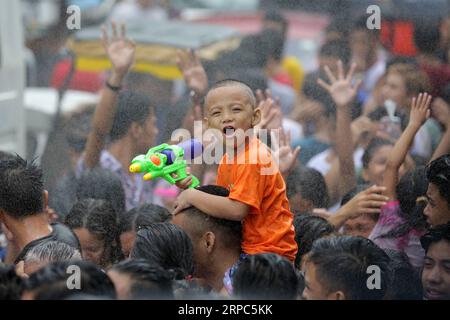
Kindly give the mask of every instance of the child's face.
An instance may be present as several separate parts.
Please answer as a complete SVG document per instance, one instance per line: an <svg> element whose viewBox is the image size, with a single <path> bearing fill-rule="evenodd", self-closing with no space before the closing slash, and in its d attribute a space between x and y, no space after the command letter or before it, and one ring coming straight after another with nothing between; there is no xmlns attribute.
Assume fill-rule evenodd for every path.
<svg viewBox="0 0 450 320"><path fill-rule="evenodd" d="M383 145L378 148L373 154L372 158L368 164L368 167L363 170L363 177L368 183L375 184L379 186L383 185L383 177L386 166L387 159L388 159L392 151L393 147L392 145Z"/></svg>
<svg viewBox="0 0 450 320"><path fill-rule="evenodd" d="M250 98L244 88L237 85L217 88L209 92L206 98L206 116L204 120L209 128L220 130L227 145L234 145L234 147L240 146L244 141L244 133L260 122L260 109L255 109L252 105Z"/></svg>

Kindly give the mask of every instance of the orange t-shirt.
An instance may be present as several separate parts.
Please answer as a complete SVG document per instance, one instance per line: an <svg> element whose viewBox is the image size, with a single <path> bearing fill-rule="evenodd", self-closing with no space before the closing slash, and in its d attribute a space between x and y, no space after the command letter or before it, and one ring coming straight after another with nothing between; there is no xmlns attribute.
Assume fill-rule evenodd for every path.
<svg viewBox="0 0 450 320"><path fill-rule="evenodd" d="M225 155L222 159L218 169L217 184L230 190L229 198L246 204L251 207L243 222L243 235L242 250L248 254L253 254L270 252L278 254L294 261L298 249L294 237L293 216L290 211L286 191L286 185L272 157L269 149L258 138L251 138L250 142L246 145L245 150L232 157Z"/></svg>

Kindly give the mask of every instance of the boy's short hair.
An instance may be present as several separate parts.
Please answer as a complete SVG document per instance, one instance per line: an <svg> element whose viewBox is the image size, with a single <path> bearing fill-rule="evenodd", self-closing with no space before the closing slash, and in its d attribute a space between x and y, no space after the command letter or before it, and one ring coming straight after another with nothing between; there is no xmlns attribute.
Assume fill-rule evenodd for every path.
<svg viewBox="0 0 450 320"><path fill-rule="evenodd" d="M118 98L117 107L113 122L112 128L110 134L111 141L115 141L125 136L133 122L137 122L142 125L145 122L152 110L152 104L150 99L148 96L138 93L130 91L121 92Z"/></svg>
<svg viewBox="0 0 450 320"><path fill-rule="evenodd" d="M443 225L439 225L435 227L429 229L427 233L421 237L420 241L422 246L425 251L425 253L427 253L431 245L438 242L442 241L446 241L450 243L450 222L448 223Z"/></svg>
<svg viewBox="0 0 450 320"><path fill-rule="evenodd" d="M48 242L43 242L37 245L27 252L24 258L25 263L34 262L46 262L71 261L82 260L80 252L75 248L65 243L58 241L46 241Z"/></svg>
<svg viewBox="0 0 450 320"><path fill-rule="evenodd" d="M295 300L297 295L299 282L297 274L292 263L285 258L273 253L264 253L247 256L240 264L232 280L233 286L233 291L235 296L241 299L272 299Z"/></svg>
<svg viewBox="0 0 450 320"><path fill-rule="evenodd" d="M320 238L313 243L312 248L307 257L307 262L315 264L317 276L321 280L321 284L330 292L337 291L343 291L347 300L381 300L384 296L388 285L390 281L389 266L389 258L385 252L370 240L361 237L343 236L330 236L332 237ZM380 270L380 289L376 290L371 290L367 285L368 276L368 267L376 264Z"/></svg>
<svg viewBox="0 0 450 320"><path fill-rule="evenodd" d="M206 105L206 98L209 93L215 89L223 87L231 87L235 86L239 87L243 89L247 95L250 103L253 108L256 108L256 98L250 86L243 82L239 80L233 79L226 79L219 81L212 85L207 94L205 98L205 107Z"/></svg>
<svg viewBox="0 0 450 320"><path fill-rule="evenodd" d="M44 207L43 191L44 193L43 172L33 161L29 162L17 155L13 159L0 161L0 209L3 209L9 215L15 218L21 218L42 212Z"/></svg>
<svg viewBox="0 0 450 320"><path fill-rule="evenodd" d="M210 229L220 233L222 236L222 245L227 248L231 249L240 247L242 239L242 222L217 218L210 216L194 207L191 207L180 212L189 216L189 221L195 230L200 233L206 229ZM224 197L228 197L229 191L225 188L214 185L208 185L197 188L197 189L203 192L210 194Z"/></svg>
<svg viewBox="0 0 450 320"><path fill-rule="evenodd" d="M296 167L289 175L286 180L287 197L289 198L299 193L303 199L311 201L314 208L327 208L329 204L329 196L325 180L322 174L318 171L312 168L304 167Z"/></svg>

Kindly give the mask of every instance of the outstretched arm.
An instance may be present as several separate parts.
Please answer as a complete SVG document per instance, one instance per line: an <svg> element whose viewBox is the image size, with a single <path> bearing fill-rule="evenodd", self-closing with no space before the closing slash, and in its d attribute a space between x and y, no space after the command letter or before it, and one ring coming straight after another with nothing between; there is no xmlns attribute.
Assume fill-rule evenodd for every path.
<svg viewBox="0 0 450 320"><path fill-rule="evenodd" d="M430 114L430 109L431 97L428 93L421 94L420 93L417 98L413 98L411 106L410 117L408 125L396 143L387 161L384 176L383 183L386 188L385 195L391 199L396 199L395 189L398 182L399 168L403 163L412 144L415 136Z"/></svg>
<svg viewBox="0 0 450 320"><path fill-rule="evenodd" d="M110 134L116 109L118 90L113 90L109 87L105 87L101 92L100 100L93 117L91 133L89 133L85 149L84 161L87 168L93 168L98 164L101 152L104 148L106 137ZM123 81L134 62L135 56L135 46L134 42L126 38L126 30L123 24L121 26L120 36L117 31L116 24L112 21L112 39L109 38L105 27L102 27L102 42L109 59L112 65L112 72L107 82L110 86L118 88L122 86Z"/></svg>
<svg viewBox="0 0 450 320"><path fill-rule="evenodd" d="M351 120L351 104L356 96L361 81L357 81L354 85L352 82L353 75L357 64L352 65L346 76L344 73L342 61L338 61L338 72L337 77L332 73L328 66L325 67L325 71L330 82L330 85L321 79L318 80L318 84L324 88L331 96L336 106L336 152L339 163L340 176L338 189L342 191L341 195L346 193L356 185L356 177L353 158L353 154L354 150L352 141ZM331 185L329 189L334 189Z"/></svg>
<svg viewBox="0 0 450 320"><path fill-rule="evenodd" d="M195 189L188 189L181 192L175 203L175 207L173 214L175 215L191 206L193 206L205 213L214 217L224 219L239 221L243 220L248 213L250 207L247 205L238 201L232 200L227 197L223 197L209 194Z"/></svg>

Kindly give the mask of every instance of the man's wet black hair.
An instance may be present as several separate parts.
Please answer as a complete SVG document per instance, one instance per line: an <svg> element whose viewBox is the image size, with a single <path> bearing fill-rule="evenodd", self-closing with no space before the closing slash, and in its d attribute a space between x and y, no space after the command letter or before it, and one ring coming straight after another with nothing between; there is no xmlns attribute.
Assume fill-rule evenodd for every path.
<svg viewBox="0 0 450 320"><path fill-rule="evenodd" d="M384 296L390 281L389 266L389 256L371 240L360 237L344 236L332 236L318 239L314 242L312 248L307 257L307 263L313 263L316 269L316 276L324 287L328 292L343 291L347 300L381 300ZM368 275L369 266L377 266L380 271L380 289L375 290L371 290L367 284L370 273Z"/></svg>
<svg viewBox="0 0 450 320"><path fill-rule="evenodd" d="M299 193L303 199L311 201L314 208L327 208L329 204L329 198L328 191L324 177L320 172L312 168L302 167L296 167L289 175L286 180L287 191L287 195L289 198Z"/></svg>
<svg viewBox="0 0 450 320"><path fill-rule="evenodd" d="M65 219L65 224L72 229L85 228L90 232L94 234L104 242L105 253L108 253L108 256L104 257L105 263L113 264L123 259L122 255L119 228L119 220L118 215L112 204L109 201L96 199L83 199L75 204L70 212Z"/></svg>
<svg viewBox="0 0 450 320"><path fill-rule="evenodd" d="M44 193L43 172L33 161L29 162L25 160L17 154L14 159L4 160L0 161L0 209L4 210L9 215L17 219L23 218L35 214L41 213L44 209Z"/></svg>
<svg viewBox="0 0 450 320"><path fill-rule="evenodd" d="M25 282L24 290L34 292L35 300L62 300L74 294L75 291L80 294L87 294L115 299L116 295L114 285L104 271L90 261L67 261L65 262L58 262L52 263L40 269L31 275ZM80 277L80 288L75 290L69 288L68 284L76 285L75 281L71 282L75 272L78 272Z"/></svg>
<svg viewBox="0 0 450 320"><path fill-rule="evenodd" d="M114 208L119 214L125 211L125 204L126 200L125 193L122 183L118 175L107 169L97 167L97 168L84 171L80 176L77 182L76 197L79 201L88 198L105 200L110 202L114 207Z"/></svg>
<svg viewBox="0 0 450 320"><path fill-rule="evenodd" d="M130 255L130 259L144 259L161 267L166 270L172 270L175 274L175 280L181 280L192 275L194 270L193 253L193 248L191 240L187 234L182 229L175 225L170 223L152 223L139 230L137 233L135 242Z"/></svg>
<svg viewBox="0 0 450 320"><path fill-rule="evenodd" d="M382 147L387 145L391 145L392 147L393 143L392 142L386 139L378 138L373 138L369 143L363 154L362 159L363 168L367 169L369 165L369 164L377 150Z"/></svg>
<svg viewBox="0 0 450 320"><path fill-rule="evenodd" d="M436 226L429 229L427 233L421 237L420 242L421 240L421 244L425 251L427 253L431 245L438 242L442 241L446 241L450 243L450 222L445 224Z"/></svg>
<svg viewBox="0 0 450 320"><path fill-rule="evenodd" d="M127 259L113 266L110 270L129 276L131 283L130 289L131 299L173 299L173 280L175 276L171 271L165 270L158 265L150 262L144 259Z"/></svg>
<svg viewBox="0 0 450 320"><path fill-rule="evenodd" d="M161 206L154 204L146 203L132 209L120 215L120 233L131 231L138 231L138 229L146 226L152 223L161 223L170 221L172 217L171 213L165 208Z"/></svg>
<svg viewBox="0 0 450 320"><path fill-rule="evenodd" d="M153 109L151 100L148 96L138 93L130 91L125 91L121 93L120 92L117 104L117 109L114 118L110 135L111 141L115 141L125 136L133 122L136 122L143 125Z"/></svg>
<svg viewBox="0 0 450 320"><path fill-rule="evenodd" d="M210 229L220 233L222 237L222 244L224 247L229 249L240 248L242 240L242 223L238 221L216 218L206 214L194 207L190 207L180 213L185 214L189 216L189 221L199 234L206 229ZM213 195L224 197L228 197L229 193L228 189L215 185L206 185L196 188L201 191Z"/></svg>
<svg viewBox="0 0 450 320"><path fill-rule="evenodd" d="M14 265L4 265L0 264L0 300L20 300L22 295L23 287L23 279L17 275Z"/></svg>
<svg viewBox="0 0 450 320"><path fill-rule="evenodd" d="M426 169L426 176L429 183L433 183L438 189L440 194L447 202L448 207L450 208L450 154L446 154L430 162Z"/></svg>
<svg viewBox="0 0 450 320"><path fill-rule="evenodd" d="M384 300L422 300L423 296L423 288L419 273L414 268L409 261L408 256L403 252L390 249L384 249L384 250L390 258L389 267L391 275L390 280Z"/></svg>
<svg viewBox="0 0 450 320"><path fill-rule="evenodd" d="M262 253L264 254L249 255L242 261L232 279L233 289L233 294L239 299L251 299L296 300L298 289L298 277L295 269L291 262L285 258L273 253Z"/></svg>
<svg viewBox="0 0 450 320"><path fill-rule="evenodd" d="M305 214L295 215L293 223L295 230L295 240L298 246L298 249L295 260L295 267L300 268L302 260L302 257L310 251L314 242L318 239L333 234L335 230L334 226L325 219L321 217L312 214L304 213Z"/></svg>

